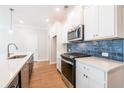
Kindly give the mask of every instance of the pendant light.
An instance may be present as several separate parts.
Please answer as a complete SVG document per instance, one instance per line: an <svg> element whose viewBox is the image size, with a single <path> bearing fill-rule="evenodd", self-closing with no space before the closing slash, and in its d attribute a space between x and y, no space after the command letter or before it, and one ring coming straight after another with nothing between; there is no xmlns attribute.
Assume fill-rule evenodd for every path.
<svg viewBox="0 0 124 93"><path fill-rule="evenodd" d="M9 33L13 33L14 32L13 27L13 13L14 9L12 8L8 9L10 10L10 28Z"/></svg>

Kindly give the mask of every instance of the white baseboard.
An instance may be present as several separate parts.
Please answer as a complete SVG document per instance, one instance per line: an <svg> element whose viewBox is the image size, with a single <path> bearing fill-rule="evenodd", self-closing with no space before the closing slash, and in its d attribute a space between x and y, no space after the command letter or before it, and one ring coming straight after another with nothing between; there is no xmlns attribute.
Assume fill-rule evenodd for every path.
<svg viewBox="0 0 124 93"><path fill-rule="evenodd" d="M41 60L36 60L36 62L48 61L50 60L47 59L39 59Z"/></svg>
<svg viewBox="0 0 124 93"><path fill-rule="evenodd" d="M56 62L55 61L51 61L51 62L47 59L41 59L39 60L34 61L37 62L41 62L48 61L50 65L51 64L56 64Z"/></svg>
<svg viewBox="0 0 124 93"><path fill-rule="evenodd" d="M51 64L56 64L56 62L52 61L54 62L48 62Z"/></svg>

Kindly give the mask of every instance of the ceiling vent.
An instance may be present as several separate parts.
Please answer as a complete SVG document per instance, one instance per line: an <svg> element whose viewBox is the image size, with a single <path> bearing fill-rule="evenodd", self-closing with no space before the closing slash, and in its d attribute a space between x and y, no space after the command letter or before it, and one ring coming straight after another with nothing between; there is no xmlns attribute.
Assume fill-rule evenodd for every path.
<svg viewBox="0 0 124 93"><path fill-rule="evenodd" d="M67 9L68 7L68 5L66 5L65 4L64 9Z"/></svg>

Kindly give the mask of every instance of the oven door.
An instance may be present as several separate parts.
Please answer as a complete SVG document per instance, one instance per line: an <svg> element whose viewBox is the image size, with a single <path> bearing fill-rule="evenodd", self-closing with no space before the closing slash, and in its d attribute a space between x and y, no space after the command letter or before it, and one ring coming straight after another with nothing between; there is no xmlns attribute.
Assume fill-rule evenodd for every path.
<svg viewBox="0 0 124 93"><path fill-rule="evenodd" d="M62 74L66 80L65 81L65 82L69 88L71 86L72 87L73 86L74 88L75 84L75 65L74 64L76 63L72 62L71 62L67 60L62 58L61 60L62 68ZM68 84L69 84L69 85L68 86Z"/></svg>

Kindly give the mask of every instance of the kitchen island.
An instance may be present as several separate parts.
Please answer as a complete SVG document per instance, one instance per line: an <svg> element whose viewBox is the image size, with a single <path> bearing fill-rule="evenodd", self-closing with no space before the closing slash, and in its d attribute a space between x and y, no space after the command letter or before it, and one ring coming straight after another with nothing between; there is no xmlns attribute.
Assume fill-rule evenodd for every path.
<svg viewBox="0 0 124 93"><path fill-rule="evenodd" d="M25 65L27 61L29 61L33 55L33 53L31 52L24 52L26 53L22 52L18 52L20 53L15 53L11 56L18 55L26 55L26 57L22 58L8 59L2 59L0 63L0 88L7 88L11 83L14 79L19 73L21 71Z"/></svg>

